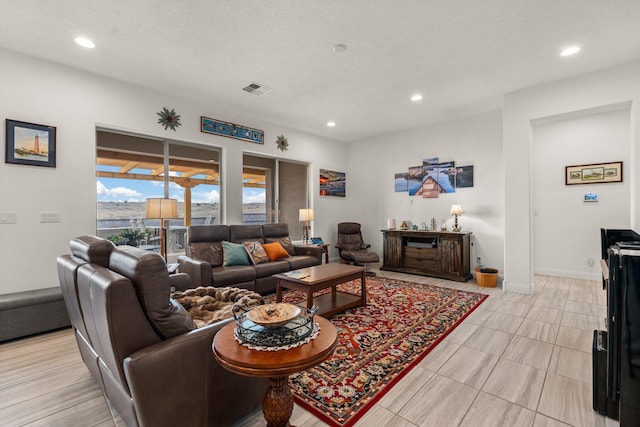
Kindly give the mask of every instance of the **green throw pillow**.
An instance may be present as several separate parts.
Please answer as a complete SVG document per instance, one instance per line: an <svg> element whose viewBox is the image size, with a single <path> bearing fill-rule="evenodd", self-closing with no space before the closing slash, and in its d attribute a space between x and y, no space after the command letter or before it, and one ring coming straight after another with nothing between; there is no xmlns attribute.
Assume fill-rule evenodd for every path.
<svg viewBox="0 0 640 427"><path fill-rule="evenodd" d="M222 242L224 257L224 266L243 265L250 265L250 261L247 253L245 249L243 244L238 244L226 241Z"/></svg>

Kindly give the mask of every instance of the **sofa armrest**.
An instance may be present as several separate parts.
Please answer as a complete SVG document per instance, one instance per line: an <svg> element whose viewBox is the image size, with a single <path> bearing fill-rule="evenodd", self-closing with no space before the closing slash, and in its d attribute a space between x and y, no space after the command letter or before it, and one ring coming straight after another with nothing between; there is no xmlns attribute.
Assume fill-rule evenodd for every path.
<svg viewBox="0 0 640 427"><path fill-rule="evenodd" d="M189 275L185 273L176 273L169 276L169 281L172 291L184 291L188 289L192 289L194 287L191 279Z"/></svg>
<svg viewBox="0 0 640 427"><path fill-rule="evenodd" d="M321 264L322 262L322 253L323 255L322 247L313 245L294 245L294 250L297 255L303 255L312 256L318 259L318 263Z"/></svg>
<svg viewBox="0 0 640 427"><path fill-rule="evenodd" d="M212 282L212 268L211 264L205 261L199 260L186 256L178 256L178 263L180 264L179 271L182 273L186 273L191 279L193 287L204 286L211 286Z"/></svg>
<svg viewBox="0 0 640 427"><path fill-rule="evenodd" d="M262 382L250 377L242 377L223 368L217 363L212 351L212 344L214 336L221 328L234 320L231 318L172 338L150 346L132 354L124 360L124 370L139 420L140 425L156 426L165 425L230 425L233 421L260 404L266 385L258 387Z"/></svg>

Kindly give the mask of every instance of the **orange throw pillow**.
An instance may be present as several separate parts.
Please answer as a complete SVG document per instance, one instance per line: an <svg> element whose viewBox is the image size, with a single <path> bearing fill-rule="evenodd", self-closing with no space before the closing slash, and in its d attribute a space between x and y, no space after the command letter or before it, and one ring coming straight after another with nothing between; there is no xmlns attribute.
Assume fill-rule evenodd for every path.
<svg viewBox="0 0 640 427"><path fill-rule="evenodd" d="M274 261L283 258L289 257L289 254L279 242L274 242L272 243L266 243L262 244L262 245L268 256L271 261Z"/></svg>

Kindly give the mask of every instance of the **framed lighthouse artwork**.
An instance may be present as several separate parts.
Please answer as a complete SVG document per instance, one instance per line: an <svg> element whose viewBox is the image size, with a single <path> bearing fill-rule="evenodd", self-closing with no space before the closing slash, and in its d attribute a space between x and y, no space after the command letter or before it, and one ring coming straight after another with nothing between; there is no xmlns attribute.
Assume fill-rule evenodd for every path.
<svg viewBox="0 0 640 427"><path fill-rule="evenodd" d="M25 122L8 119L6 120L5 163L50 167L56 167L56 127Z"/></svg>

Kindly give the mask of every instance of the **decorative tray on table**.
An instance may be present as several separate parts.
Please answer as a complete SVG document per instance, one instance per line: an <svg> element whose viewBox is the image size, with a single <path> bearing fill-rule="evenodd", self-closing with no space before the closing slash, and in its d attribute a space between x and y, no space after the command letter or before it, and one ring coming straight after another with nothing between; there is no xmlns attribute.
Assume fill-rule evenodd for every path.
<svg viewBox="0 0 640 427"><path fill-rule="evenodd" d="M241 306L235 304L232 311L237 324L235 331L235 336L241 343L265 347L279 347L288 346L303 341L314 332L314 324L313 317L319 308L315 306L310 309L299 307L292 304L280 303L274 303L258 306L248 310Z"/></svg>

